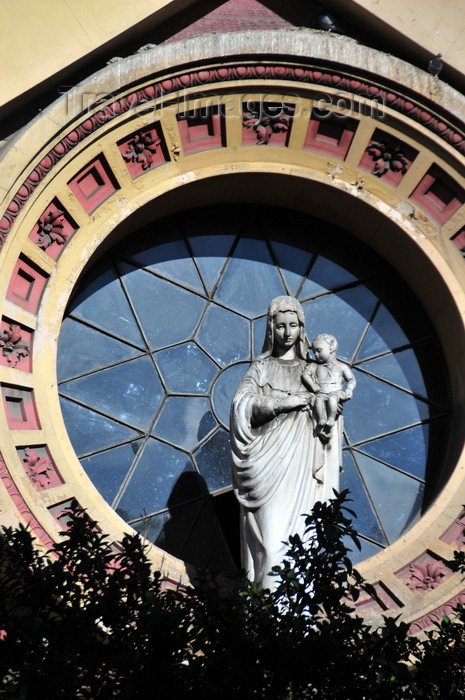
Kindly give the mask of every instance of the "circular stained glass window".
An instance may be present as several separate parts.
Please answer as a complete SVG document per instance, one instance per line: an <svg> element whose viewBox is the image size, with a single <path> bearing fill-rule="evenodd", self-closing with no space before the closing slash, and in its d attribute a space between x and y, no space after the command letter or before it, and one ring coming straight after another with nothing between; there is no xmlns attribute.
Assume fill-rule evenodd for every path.
<svg viewBox="0 0 465 700"><path fill-rule="evenodd" d="M238 511L231 488L228 424L231 399L251 360L261 352L268 304L275 295L290 294L299 298L305 311L309 339L324 331L339 339L339 357L352 366L358 389L344 410L344 453L341 488L350 488L358 517L356 525L364 544L358 558L364 558L391 544L416 521L435 494L447 426L448 384L441 351L430 323L409 288L385 262L358 241L320 221L291 211L259 206L233 205L200 209L158 221L131 236L105 256L79 284L64 319L59 340L58 373L62 411L71 441L82 466L102 495L127 522L165 550L195 565L215 565L230 574L238 563L239 536Z"/></svg>

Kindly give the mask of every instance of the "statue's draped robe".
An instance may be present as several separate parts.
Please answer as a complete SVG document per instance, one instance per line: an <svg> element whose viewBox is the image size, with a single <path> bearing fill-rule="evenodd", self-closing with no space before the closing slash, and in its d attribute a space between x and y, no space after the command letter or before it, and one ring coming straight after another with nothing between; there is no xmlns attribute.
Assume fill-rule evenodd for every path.
<svg viewBox="0 0 465 700"><path fill-rule="evenodd" d="M241 548L242 564L251 580L262 583L264 587L273 588L277 577L269 576L272 566L282 563L287 548L285 544L290 535L297 533L302 536L305 529L304 515L310 513L316 501L323 501L333 496L333 488L338 489L341 453L342 417L338 419L329 443L325 446L314 434L314 424L308 409L276 414L276 401L288 395L306 391L300 379L306 363L302 360L280 360L271 356L253 362L236 392L231 409L231 439L233 463L233 485L241 508Z"/></svg>

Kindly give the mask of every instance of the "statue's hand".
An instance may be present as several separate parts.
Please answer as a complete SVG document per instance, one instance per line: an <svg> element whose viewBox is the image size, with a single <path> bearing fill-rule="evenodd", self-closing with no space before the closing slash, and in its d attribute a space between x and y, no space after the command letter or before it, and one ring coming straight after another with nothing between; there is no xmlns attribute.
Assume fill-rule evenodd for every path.
<svg viewBox="0 0 465 700"><path fill-rule="evenodd" d="M284 398L280 402L280 407L282 412L286 412L305 408L309 405L310 399L309 400L310 394L305 393L300 395L290 395Z"/></svg>
<svg viewBox="0 0 465 700"><path fill-rule="evenodd" d="M351 399L353 394L352 390L351 389L347 389L344 391L339 391L338 397L340 401L344 402Z"/></svg>

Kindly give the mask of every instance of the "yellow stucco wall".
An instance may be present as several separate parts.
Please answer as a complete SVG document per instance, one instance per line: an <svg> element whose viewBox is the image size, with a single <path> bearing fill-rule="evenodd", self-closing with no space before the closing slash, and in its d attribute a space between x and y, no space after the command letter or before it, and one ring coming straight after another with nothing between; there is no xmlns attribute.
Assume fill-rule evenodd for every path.
<svg viewBox="0 0 465 700"><path fill-rule="evenodd" d="M122 34L149 28L192 3L192 0L133 0L129 3L112 0L18 0L3 0L0 4L0 57L2 89L0 99L0 105L6 104L13 99Z"/></svg>
<svg viewBox="0 0 465 700"><path fill-rule="evenodd" d="M449 80L453 79L463 85L465 76L465 0L326 0L325 4L334 10L341 19L345 16L358 23L366 32L369 27L373 28L374 36L382 37L384 44L392 42L392 49L390 53L395 54L401 51L404 58L415 55L420 58L419 64L424 63L425 71L430 57L442 52L444 65L449 68L448 76Z"/></svg>

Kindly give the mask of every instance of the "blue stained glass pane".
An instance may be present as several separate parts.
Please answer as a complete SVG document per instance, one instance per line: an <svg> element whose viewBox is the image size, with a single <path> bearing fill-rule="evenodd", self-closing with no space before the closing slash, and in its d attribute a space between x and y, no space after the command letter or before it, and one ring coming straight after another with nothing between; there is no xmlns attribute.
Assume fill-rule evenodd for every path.
<svg viewBox="0 0 465 700"><path fill-rule="evenodd" d="M366 362L360 365L361 368L420 395L426 398L427 394L421 370L414 351L411 348L403 351Z"/></svg>
<svg viewBox="0 0 465 700"><path fill-rule="evenodd" d="M166 524L170 519L170 511L165 511L156 515L136 521L131 523L132 527L141 534L143 537L152 542L166 551L168 551L165 541L164 532L164 528ZM129 518L128 514L117 508L116 510L124 519L128 520ZM192 522L189 520L187 526L192 527ZM198 510L200 507L200 502L197 506ZM190 504L194 506L195 504Z"/></svg>
<svg viewBox="0 0 465 700"><path fill-rule="evenodd" d="M447 374L444 356L440 347L436 340L435 341L416 344L413 350L419 368L421 368L421 380L415 376L411 381L414 389L421 395L426 395L430 401L434 401L448 408L449 392L449 380ZM420 390L424 382L425 388ZM404 351L396 354L403 355Z"/></svg>
<svg viewBox="0 0 465 700"><path fill-rule="evenodd" d="M91 410L60 397L61 409L70 440L77 455L84 455L103 448L122 442L140 437L140 433L98 414Z"/></svg>
<svg viewBox="0 0 465 700"><path fill-rule="evenodd" d="M211 305L202 320L201 325L196 337L199 344L223 366L242 359L247 359L249 355L249 322L233 313L217 306Z"/></svg>
<svg viewBox="0 0 465 700"><path fill-rule="evenodd" d="M189 533L192 529L202 506L203 500L199 500L188 504L174 508L170 510L139 521L131 525L149 540L153 542L164 550L181 559L184 546Z"/></svg>
<svg viewBox="0 0 465 700"><path fill-rule="evenodd" d="M210 410L210 402L208 398L198 397L168 397L154 428L152 434L186 449L192 449L217 425Z"/></svg>
<svg viewBox="0 0 465 700"><path fill-rule="evenodd" d="M365 560L381 551L384 547L378 546L360 537L360 543L361 549L359 550L355 545L350 537L344 537L343 540L344 545L350 550L349 558L354 565Z"/></svg>
<svg viewBox="0 0 465 700"><path fill-rule="evenodd" d="M81 464L92 481L106 501L111 505L123 481L137 454L142 442L141 440L128 443L120 446L94 455L81 460Z"/></svg>
<svg viewBox="0 0 465 700"><path fill-rule="evenodd" d="M60 331L57 362L58 380L62 381L99 368L140 354L140 350L135 349L98 331L68 317L64 319Z"/></svg>
<svg viewBox="0 0 465 700"><path fill-rule="evenodd" d="M204 569L209 570L219 569L227 575L231 576L237 573L233 564L228 550L220 533L217 519L212 513L207 501L203 506L198 518L194 526L188 534L188 536L182 558L195 565Z"/></svg>
<svg viewBox="0 0 465 700"><path fill-rule="evenodd" d="M145 349L145 344L141 335L135 319L120 282L112 268L109 267L103 271L97 272L90 283L86 284L85 288L73 301L70 312L76 318L84 320L100 329L110 332L120 339L129 341Z"/></svg>
<svg viewBox="0 0 465 700"><path fill-rule="evenodd" d="M366 456L357 454L357 462L382 524L390 543L394 541L409 527L418 519L423 498L424 485L419 482L388 467Z"/></svg>
<svg viewBox="0 0 465 700"><path fill-rule="evenodd" d="M134 305L135 310L151 348L158 348L188 339L194 331L206 302L200 297L146 271L122 263L118 266L123 276L124 284Z"/></svg>
<svg viewBox="0 0 465 700"><path fill-rule="evenodd" d="M305 275L313 254L293 246L272 241L271 245L289 290L290 294L295 296L302 281L303 276Z"/></svg>
<svg viewBox="0 0 465 700"><path fill-rule="evenodd" d="M214 507L222 524L230 519L221 500L233 495L221 493L231 485L228 431L230 403L252 357L261 354L266 324L265 312L272 297L286 293L297 294L302 284L309 339L322 332L334 333L339 342L341 359L351 363L358 348L355 397L343 406L347 439L340 488L350 488L358 518L353 522L362 539L362 555L354 549L352 561L360 560L387 545L384 527L391 542L419 513L427 463L433 481L436 454L440 455L447 437L440 421L417 425L441 411L448 379L438 370L443 360L429 339L433 336L428 319L401 280L390 273L386 265L346 234L340 235L321 222L284 210L233 205L191 211L187 225L175 217L151 226L125 241L114 254L114 264L102 264L75 299L60 336L58 370L64 393L79 403L62 398L63 413L73 443L83 465L107 501L119 506L119 513L163 548L194 563L201 563L207 549L216 549L224 571L228 557L206 492L216 493ZM295 225L306 232L305 250L300 250ZM284 230L280 241L269 238ZM209 303L206 290L217 296Z"/></svg>
<svg viewBox="0 0 465 700"><path fill-rule="evenodd" d="M363 535L375 541L384 546L388 545L374 513L366 492L356 468L352 457L349 451L344 450L343 455L343 470L340 477L340 490L350 489L350 497L354 502L347 505L356 512L357 518L353 520L353 525L359 534ZM351 547L355 551L356 547Z"/></svg>
<svg viewBox="0 0 465 700"><path fill-rule="evenodd" d="M284 287L264 242L251 239L242 239L238 245L228 265L214 297L231 308L251 318L263 314L272 298L285 294Z"/></svg>
<svg viewBox="0 0 465 700"><path fill-rule="evenodd" d="M183 240L177 240L159 244L135 253L130 256L130 260L150 270L155 271L159 274L183 285L191 287L203 293L204 289L192 259Z"/></svg>
<svg viewBox="0 0 465 700"><path fill-rule="evenodd" d="M239 363L226 368L219 376L214 385L212 395L212 404L217 417L224 427L229 428L229 417L231 404L236 390L240 382L243 378L248 368L249 363Z"/></svg>
<svg viewBox="0 0 465 700"><path fill-rule="evenodd" d="M206 481L209 492L212 492L232 485L231 474L231 450L228 433L223 430L218 430L194 455L199 471Z"/></svg>
<svg viewBox="0 0 465 700"><path fill-rule="evenodd" d="M177 393L205 394L209 392L211 383L218 370L216 366L195 343L186 343L159 352L155 354L156 361L169 391Z"/></svg>
<svg viewBox="0 0 465 700"><path fill-rule="evenodd" d="M218 523L207 504L201 500L171 509L167 511L131 524L148 539L164 550L198 567L219 570L230 577L236 573L232 564L231 559L219 532Z"/></svg>
<svg viewBox="0 0 465 700"><path fill-rule="evenodd" d="M381 305L378 309L361 347L357 355L358 360L382 353L396 348L409 343L409 340L397 322L385 306Z"/></svg>
<svg viewBox="0 0 465 700"><path fill-rule="evenodd" d="M329 333L335 336L339 342L338 356L346 360L351 359L366 328L377 301L376 296L366 287L361 285L356 287L329 295L321 297L303 304L307 325L307 333L310 343L317 334L324 333Z"/></svg>
<svg viewBox="0 0 465 700"><path fill-rule="evenodd" d="M314 263L299 295L299 299L305 299L320 293L335 289L344 285L357 281L357 278L347 269L342 267L323 255L319 254Z"/></svg>
<svg viewBox="0 0 465 700"><path fill-rule="evenodd" d="M164 394L163 389L153 364L149 357L145 356L86 376L79 379L69 381L61 385L60 390L62 394L75 399L122 421L142 430L147 430Z"/></svg>
<svg viewBox="0 0 465 700"><path fill-rule="evenodd" d="M143 450L125 491L118 505L117 512L128 520L135 519L201 496L203 492L201 479L194 469L190 457L177 449L153 439L149 439Z"/></svg>
<svg viewBox="0 0 465 700"><path fill-rule="evenodd" d="M357 446L357 449L362 451L389 464L412 474L422 479L425 477L425 471L428 451L429 433L429 424L424 424L419 426L406 430Z"/></svg>
<svg viewBox="0 0 465 700"><path fill-rule="evenodd" d="M191 247L202 276L209 291L213 289L218 280L220 272L225 263L235 239L235 235L216 235L212 236L192 236L189 240Z"/></svg>
<svg viewBox="0 0 465 700"><path fill-rule="evenodd" d="M341 270L347 269L359 280L373 277L387 272L388 268L385 262L375 253L345 232L331 230L326 223L322 223L323 230L321 239L322 245L319 251L321 255L340 266ZM345 273L337 271L336 276Z"/></svg>
<svg viewBox="0 0 465 700"><path fill-rule="evenodd" d="M352 444L420 422L429 417L429 409L427 404L404 392L354 369L354 373L357 383L352 399L344 405L344 422L349 439Z"/></svg>
<svg viewBox="0 0 465 700"><path fill-rule="evenodd" d="M260 318L253 321L253 356L254 358L261 354L262 352L266 329L267 321L267 317L265 316Z"/></svg>

